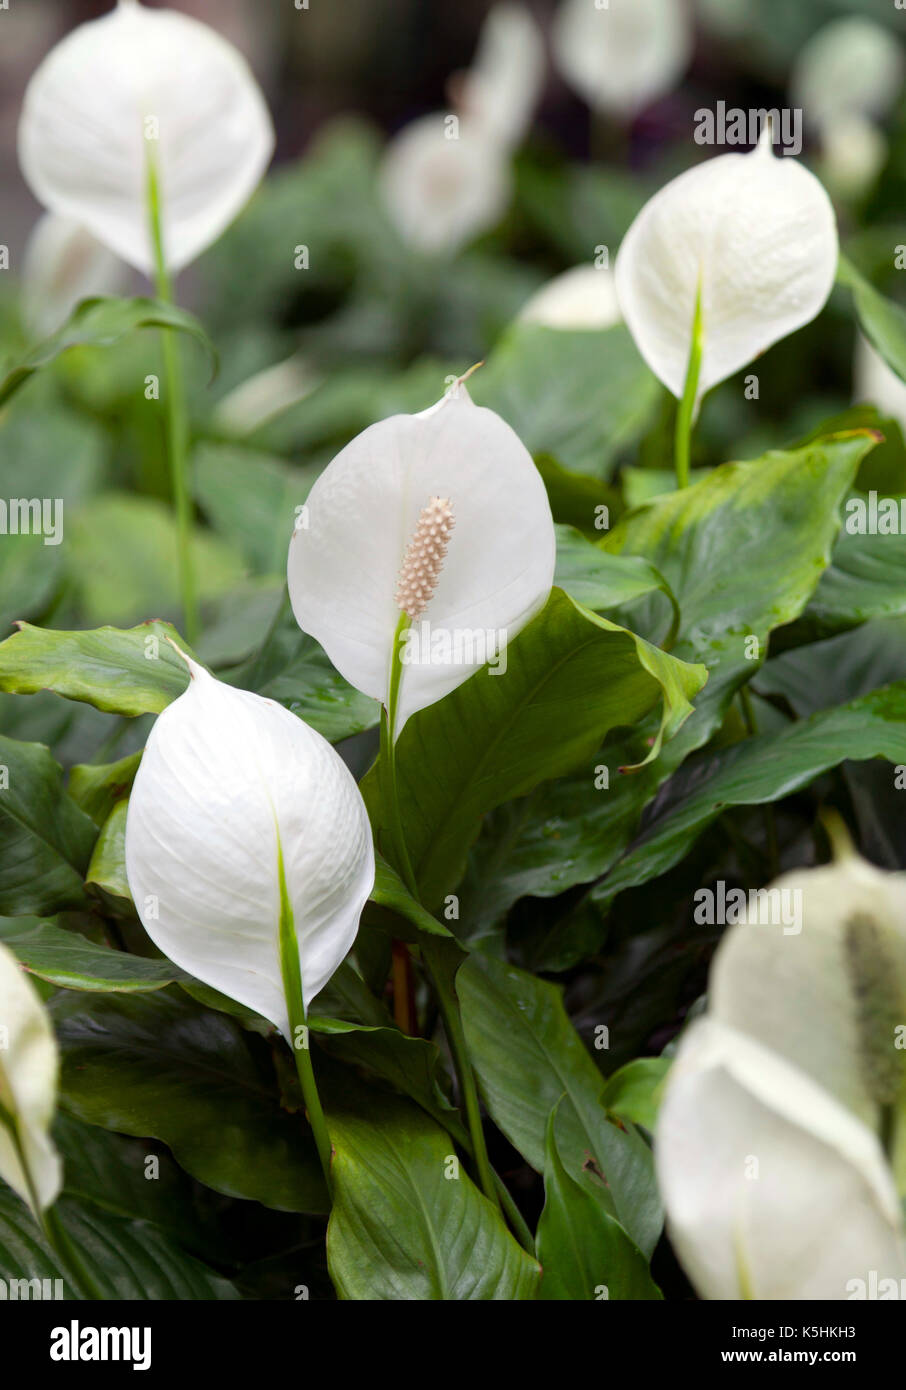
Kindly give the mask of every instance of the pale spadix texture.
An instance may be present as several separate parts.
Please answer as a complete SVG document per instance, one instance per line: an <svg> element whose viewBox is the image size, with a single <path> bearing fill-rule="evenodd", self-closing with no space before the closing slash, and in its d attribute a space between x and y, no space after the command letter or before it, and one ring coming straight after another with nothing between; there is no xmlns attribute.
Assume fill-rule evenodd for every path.
<svg viewBox="0 0 906 1390"><path fill-rule="evenodd" d="M0 1177L14 1189L36 1214L52 1204L61 1190L61 1163L49 1135L55 1109L58 1069L58 1051L50 1019L36 991L7 947L0 944Z"/></svg>
<svg viewBox="0 0 906 1390"><path fill-rule="evenodd" d="M48 212L39 220L29 240L23 266L23 310L28 329L36 337L48 336L59 328L80 300L97 295L111 295L119 293L130 273L123 261L79 224Z"/></svg>
<svg viewBox="0 0 906 1390"><path fill-rule="evenodd" d="M834 282L839 255L835 214L826 192L811 173L790 157L774 157L767 129L752 153L721 155L683 173L658 192L639 213L621 245L615 267L617 294L622 314L649 366L677 398L682 396L688 365L697 288L701 281L704 344L698 396L753 361L764 349L814 318L826 302Z"/></svg>
<svg viewBox="0 0 906 1390"><path fill-rule="evenodd" d="M897 1028L906 1018L906 888L902 876L885 875L851 856L840 865L783 876L771 889L801 894L801 932L784 934L783 926L751 922L729 927L712 964L708 1016L692 1025L682 1037L659 1118L656 1148L657 1167L673 1245L698 1291L707 1298L846 1299L851 1280L906 1277L906 1248L896 1178L904 1186L904 1121L906 1053L897 1047ZM892 1168L879 1140L884 1110L893 1111Z"/></svg>
<svg viewBox="0 0 906 1390"><path fill-rule="evenodd" d="M488 660L484 640L471 641L475 632L510 641L543 605L551 588L555 559L555 535L546 490L528 452L511 428L492 410L474 406L465 387L458 383L432 408L417 415L397 415L367 428L333 459L312 488L307 501L307 526L295 530L289 548L288 579L293 609L300 627L321 642L337 669L361 691L387 703L393 638L401 614L395 600L401 568L421 515L433 498L448 499L454 522L434 593L412 628L418 636L427 622L441 659L431 660L427 641L408 649L413 659L403 666L397 723L398 733L409 715L445 696ZM444 659L446 634L450 650Z"/></svg>
<svg viewBox="0 0 906 1390"><path fill-rule="evenodd" d="M298 943L305 1009L339 966L354 941L360 914L374 883L374 859L369 821L355 782L338 755L321 736L277 703L221 683L192 661L190 687L159 716L151 732L129 802L125 849L128 880L138 913L151 939L166 956L197 978L262 1015L290 1036L279 949L280 899L279 853Z"/></svg>
<svg viewBox="0 0 906 1390"><path fill-rule="evenodd" d="M535 323L558 329L595 330L607 328L620 321L620 309L617 301L613 274L608 268L589 265L580 265L563 272L546 283L526 302L518 316L521 321Z"/></svg>
<svg viewBox="0 0 906 1390"><path fill-rule="evenodd" d="M556 14L552 31L553 56L563 77L592 108L629 118L675 86L688 64L692 49L692 32L688 8L683 0L610 0L606 6L597 6L594 0L563 0Z"/></svg>
<svg viewBox="0 0 906 1390"><path fill-rule="evenodd" d="M149 156L159 168L165 253L169 267L176 272L216 240L248 199L270 161L274 134L264 99L244 58L213 30L176 11L147 9L133 0L123 0L111 14L78 27L59 43L35 72L26 91L19 131L19 160L32 191L47 208L80 223L127 262L149 275L154 265L147 196Z"/></svg>

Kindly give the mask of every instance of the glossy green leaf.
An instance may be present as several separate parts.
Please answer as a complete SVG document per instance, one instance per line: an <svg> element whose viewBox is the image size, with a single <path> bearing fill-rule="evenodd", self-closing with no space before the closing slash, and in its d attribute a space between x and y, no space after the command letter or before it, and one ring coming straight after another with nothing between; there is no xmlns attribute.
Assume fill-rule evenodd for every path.
<svg viewBox="0 0 906 1390"><path fill-rule="evenodd" d="M80 764L71 768L68 784L68 790L71 797L100 828L106 821L117 802L128 796L135 776L141 761L142 753L138 751L110 764Z"/></svg>
<svg viewBox="0 0 906 1390"><path fill-rule="evenodd" d="M398 918L402 919L416 930L411 938L417 941L419 933L423 932L431 936L448 936L453 935L434 916L426 911L417 900L412 897L396 870L378 855L376 859L376 869L375 882L370 901L380 907L395 914L394 934L401 938Z"/></svg>
<svg viewBox="0 0 906 1390"><path fill-rule="evenodd" d="M599 1203L566 1172L557 1149L554 1110L548 1120L544 1168L545 1204L537 1230L537 1249L543 1272L539 1298L558 1301L655 1300L662 1296L650 1276L647 1262L620 1225Z"/></svg>
<svg viewBox="0 0 906 1390"><path fill-rule="evenodd" d="M890 534L872 533L862 534L848 527L859 519L851 510L855 502L867 508L870 504L869 498L855 496L846 503L846 522L833 551L832 560L802 616L787 634L781 633L781 649L797 641L819 640L875 618L906 615L906 527ZM891 499L899 511L902 498Z"/></svg>
<svg viewBox="0 0 906 1390"><path fill-rule="evenodd" d="M0 736L0 913L10 915L47 914L87 905L83 881L98 829L63 789L61 769L44 745L20 742Z"/></svg>
<svg viewBox="0 0 906 1390"><path fill-rule="evenodd" d="M178 1163L194 1177L219 1192L256 1201L279 1210L325 1212L326 1194L315 1150L304 1116L283 1110L267 1049L224 1015L200 1008L180 992L103 996L67 992L54 999L52 1009L62 1054L60 1105L84 1121L130 1135L156 1138L168 1145Z"/></svg>
<svg viewBox="0 0 906 1390"><path fill-rule="evenodd" d="M317 472L311 468L293 468L281 460L232 445L204 443L196 450L192 463L195 496L216 531L239 548L256 573L285 576L287 551L297 516L297 508L304 503Z"/></svg>
<svg viewBox="0 0 906 1390"><path fill-rule="evenodd" d="M190 651L177 631L167 623L149 621L127 631L111 627L84 631L57 631L20 624L20 631L0 644L0 689L24 695L47 689L73 700L88 702L101 710L129 716L158 712L185 690L188 683L188 668L166 639L174 640L184 651Z"/></svg>
<svg viewBox="0 0 906 1390"><path fill-rule="evenodd" d="M216 354L202 326L192 314L177 307L146 298L127 299L107 298L91 298L78 304L64 325L50 337L35 347L17 363L7 367L0 384L0 406L4 405L36 372L53 362L60 354L74 347L111 347L127 335L144 328L164 328L177 330L194 338L209 354L212 370L216 368Z"/></svg>
<svg viewBox="0 0 906 1390"><path fill-rule="evenodd" d="M341 1300L426 1301L522 1300L534 1298L540 1270L509 1232L497 1211L459 1166L449 1135L410 1103L376 1091L369 1094L356 1090L354 1105L329 1107L328 1123L335 1152L332 1167L334 1202L328 1230L328 1267Z"/></svg>
<svg viewBox="0 0 906 1390"><path fill-rule="evenodd" d="M622 1067L609 1078L603 1093L603 1102L609 1113L643 1127L654 1133L663 1085L671 1064L669 1059L663 1057L651 1058L637 1058Z"/></svg>
<svg viewBox="0 0 906 1390"><path fill-rule="evenodd" d="M61 988L104 993L127 993L156 990L185 977L184 973L168 961L141 957L93 942L76 931L64 929L52 923L43 922L18 931L2 931L2 940L13 952L28 972Z"/></svg>
<svg viewBox="0 0 906 1390"><path fill-rule="evenodd" d="M397 744L397 761L404 834L423 900L430 908L455 886L463 870L466 853L479 828L481 816L503 801L525 794L540 781L561 774L589 756L612 727L634 725L657 704L661 710L647 744L637 741L635 761L656 756L662 738L672 737L692 711L690 701L701 687L704 670L678 661L625 630L587 611L556 588L544 610L507 646L505 675L479 671L446 698L410 718ZM380 765L363 780L363 792L380 833L386 817L380 802Z"/></svg>
<svg viewBox="0 0 906 1390"><path fill-rule="evenodd" d="M94 848L86 876L86 885L99 889L103 895L118 899L131 907L132 900L125 867L125 835L128 801L124 798L116 804L102 827Z"/></svg>
<svg viewBox="0 0 906 1390"><path fill-rule="evenodd" d="M555 583L574 599L593 611L606 612L627 605L644 596L661 592L669 602L674 625L678 624L680 616L676 601L666 581L645 559L634 556L613 555L588 539L573 527L558 525ZM672 637L671 633L664 641L669 648Z"/></svg>
<svg viewBox="0 0 906 1390"><path fill-rule="evenodd" d="M887 364L902 380L906 381L906 309L879 293L846 257L840 254L837 280L852 291L854 304L860 325L865 336Z"/></svg>
<svg viewBox="0 0 906 1390"><path fill-rule="evenodd" d="M533 1168L544 1171L548 1117L559 1103L556 1127L558 1148L568 1173L616 1218L642 1252L649 1255L661 1233L662 1215L650 1150L637 1133L610 1123L602 1098L605 1082L567 1016L558 987L507 964L473 953L459 969L456 983L469 1050L485 1102L494 1121Z"/></svg>

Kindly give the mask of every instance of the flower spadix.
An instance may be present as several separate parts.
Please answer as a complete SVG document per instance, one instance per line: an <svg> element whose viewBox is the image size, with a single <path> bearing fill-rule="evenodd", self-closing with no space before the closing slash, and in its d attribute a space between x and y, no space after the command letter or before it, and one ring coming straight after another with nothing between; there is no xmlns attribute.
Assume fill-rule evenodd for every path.
<svg viewBox="0 0 906 1390"><path fill-rule="evenodd" d="M368 427L332 460L309 493L304 524L293 533L288 558L289 591L297 622L323 645L335 667L358 689L388 704L395 638L402 618L413 639L404 649L396 727L397 734L410 714L445 696L505 645L543 605L551 588L556 542L546 490L529 454L511 428L494 411L474 405L465 386L458 382L435 406L419 414L395 416Z"/></svg>
<svg viewBox="0 0 906 1390"><path fill-rule="evenodd" d="M675 85L688 64L692 49L692 30L689 12L683 0L611 0L604 6L592 0L563 0L556 14L552 32L553 55L563 77L592 108L629 119Z"/></svg>
<svg viewBox="0 0 906 1390"><path fill-rule="evenodd" d="M679 175L650 200L635 219L620 248L615 267L617 296L624 319L649 367L678 399L683 394L690 354L697 297L701 296L703 351L698 390L699 396L749 363L765 349L815 317L826 302L834 282L838 257L838 239L834 211L825 190L810 172L790 157L774 157L769 126L765 128L757 148L749 154L723 154Z"/></svg>
<svg viewBox="0 0 906 1390"><path fill-rule="evenodd" d="M898 1281L906 1275L906 1249L900 1200L906 1188L906 1054L901 1031L906 1015L906 884L902 876L884 875L850 854L840 865L783 876L771 888L791 911L765 907L727 930L711 969L708 1014L684 1033L660 1113L656 1146L658 1171L673 1245L698 1291L707 1298L847 1298L872 1275Z"/></svg>
<svg viewBox="0 0 906 1390"><path fill-rule="evenodd" d="M31 1208L36 1217L56 1200L61 1184L61 1164L49 1134L55 1108L58 1070L58 1050L49 1016L35 989L8 948L0 944L0 1176Z"/></svg>
<svg viewBox="0 0 906 1390"><path fill-rule="evenodd" d="M228 686L189 660L191 679L187 691L163 711L152 729L129 802L125 848L128 882L143 925L159 950L192 975L269 1019L289 1038L288 969L295 970L286 934L294 939L305 1009L339 966L354 941L361 910L373 886L374 862L370 826L357 786L337 753L318 733L274 701Z"/></svg>
<svg viewBox="0 0 906 1390"><path fill-rule="evenodd" d="M212 29L176 11L145 8L135 0L122 0L110 14L77 27L56 46L35 72L26 91L19 131L19 155L22 171L33 192L46 207L81 224L128 263L148 274L154 265L149 203L149 165L154 167L159 185L165 258L171 271L178 271L215 241L249 198L270 160L274 134L264 99L244 58Z"/></svg>

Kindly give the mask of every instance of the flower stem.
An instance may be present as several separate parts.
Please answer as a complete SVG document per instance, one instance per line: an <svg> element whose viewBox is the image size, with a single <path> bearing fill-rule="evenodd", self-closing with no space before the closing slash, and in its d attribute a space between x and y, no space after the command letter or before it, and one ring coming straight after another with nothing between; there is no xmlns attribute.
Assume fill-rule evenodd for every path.
<svg viewBox="0 0 906 1390"><path fill-rule="evenodd" d="M165 380L168 448L172 495L176 518L179 576L186 638L190 645L198 638L198 611L191 541L192 512L187 479L187 456L188 424L181 366L181 356L175 332L163 328L161 335ZM167 266L163 238L161 198L156 168L153 159L148 160L148 200L155 265L156 297L166 304L174 304L172 285Z"/></svg>
<svg viewBox="0 0 906 1390"><path fill-rule="evenodd" d="M306 1110L328 1191L332 1198L332 1182L331 1169L332 1147L327 1126L316 1083L309 1047L309 1033L302 989L298 941L296 936L293 913L287 890L282 852L278 833L277 854L281 909L280 914L279 938L281 969L290 1028L291 1045Z"/></svg>
<svg viewBox="0 0 906 1390"><path fill-rule="evenodd" d="M688 486L690 478L691 435L694 418L703 351L703 332L701 294L701 281L699 280L696 294L689 359L683 394L677 412L675 434L675 464L678 489Z"/></svg>

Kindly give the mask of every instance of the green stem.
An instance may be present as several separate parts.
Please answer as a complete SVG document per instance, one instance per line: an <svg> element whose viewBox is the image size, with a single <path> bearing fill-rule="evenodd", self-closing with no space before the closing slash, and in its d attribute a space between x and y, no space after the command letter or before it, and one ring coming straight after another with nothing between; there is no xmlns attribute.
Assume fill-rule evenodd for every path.
<svg viewBox="0 0 906 1390"><path fill-rule="evenodd" d="M403 830L398 786L396 754L396 727L402 671L402 640L410 625L410 617L402 611L394 634L387 708L382 712L380 736L380 754L385 773L386 802L390 816L390 830L398 869L411 895L418 900L417 883Z"/></svg>
<svg viewBox="0 0 906 1390"><path fill-rule="evenodd" d="M187 478L188 423L181 365L181 356L175 332L163 328L161 337L164 366L168 448L172 494L176 517L179 576L186 638L190 645L196 641L198 632L198 611L191 541L192 511ZM174 297L164 248L160 187L153 159L148 160L148 199L155 267L156 296L165 304L174 304Z"/></svg>
<svg viewBox="0 0 906 1390"><path fill-rule="evenodd" d="M282 852L278 834L278 869L281 907L279 933L281 969L290 1027L291 1045L306 1110L328 1191L332 1198L332 1182L331 1169L332 1147L327 1126L316 1083L309 1047L309 1032L303 998L298 943L295 930L293 913L287 890Z"/></svg>
<svg viewBox="0 0 906 1390"><path fill-rule="evenodd" d="M675 461L677 484L680 489L688 486L690 478L691 437L703 352L703 331L701 293L701 280L697 287L689 358L683 394L677 411L675 435Z"/></svg>

